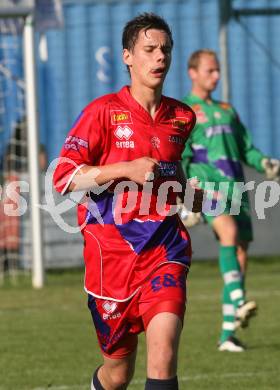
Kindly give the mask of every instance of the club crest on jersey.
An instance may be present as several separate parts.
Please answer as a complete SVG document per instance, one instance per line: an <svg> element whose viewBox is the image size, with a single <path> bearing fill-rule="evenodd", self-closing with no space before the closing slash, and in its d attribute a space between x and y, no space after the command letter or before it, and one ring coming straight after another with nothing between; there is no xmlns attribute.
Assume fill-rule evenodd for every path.
<svg viewBox="0 0 280 390"><path fill-rule="evenodd" d="M158 137L154 136L150 139L150 140L153 147L153 148L158 149L160 148L160 139Z"/></svg>
<svg viewBox="0 0 280 390"><path fill-rule="evenodd" d="M116 141L116 147L119 148L135 148L134 141L130 140L131 136L133 135L133 131L127 126L118 126L115 131L114 133L115 135L120 141Z"/></svg>
<svg viewBox="0 0 280 390"><path fill-rule="evenodd" d="M110 112L111 120L111 124L113 125L132 124L132 120L130 111L118 110L111 110Z"/></svg>

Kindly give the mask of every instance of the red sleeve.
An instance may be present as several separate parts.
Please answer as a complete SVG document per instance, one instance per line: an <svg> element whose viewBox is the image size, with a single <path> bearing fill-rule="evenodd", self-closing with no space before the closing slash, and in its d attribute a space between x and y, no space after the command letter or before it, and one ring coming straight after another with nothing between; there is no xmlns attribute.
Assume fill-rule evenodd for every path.
<svg viewBox="0 0 280 390"><path fill-rule="evenodd" d="M57 191L65 194L72 180L76 173L82 166L87 165L92 166L96 161L101 150L101 127L97 119L92 112L83 112L83 110L76 120L72 128L66 138L60 154L53 178L54 185Z"/></svg>
<svg viewBox="0 0 280 390"><path fill-rule="evenodd" d="M188 133L187 138L189 137L191 132L194 128L196 123L196 115L194 111L190 108L190 115L189 113L190 118L190 122L188 124Z"/></svg>

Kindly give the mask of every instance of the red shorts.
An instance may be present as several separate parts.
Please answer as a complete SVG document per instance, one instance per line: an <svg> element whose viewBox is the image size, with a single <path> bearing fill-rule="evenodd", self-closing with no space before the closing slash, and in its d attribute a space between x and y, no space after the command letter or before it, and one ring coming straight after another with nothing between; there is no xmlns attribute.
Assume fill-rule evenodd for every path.
<svg viewBox="0 0 280 390"><path fill-rule="evenodd" d="M149 277L134 296L130 300L123 302L118 302L110 300L99 299L88 294L88 305L91 312L98 339L99 344L104 355L112 358L120 359L130 354L136 349L137 343L137 334L145 330L153 317L157 314L163 312L169 312L177 314L181 319L183 324L186 302L186 268L182 265L175 263L169 263L161 266Z"/></svg>

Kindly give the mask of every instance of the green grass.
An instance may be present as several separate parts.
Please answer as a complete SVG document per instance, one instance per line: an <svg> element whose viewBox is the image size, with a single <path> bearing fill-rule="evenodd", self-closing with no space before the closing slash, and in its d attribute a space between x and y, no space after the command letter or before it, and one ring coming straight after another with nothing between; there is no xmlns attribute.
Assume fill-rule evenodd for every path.
<svg viewBox="0 0 280 390"><path fill-rule="evenodd" d="M88 390L90 378L93 370L101 361L83 288L83 276L82 271L48 272L46 288L36 291L29 287L29 281L23 280L14 287L7 285L0 288L0 390ZM252 320L250 328L239 332L239 336L249 347L245 353L237 354L217 352L216 347L221 322L220 305L221 282L216 262L198 262L193 264L189 277L188 288L189 299L179 358L179 377L182 390L203 389L215 390L220 389L235 390L250 389L273 390L280 389L280 309L280 257L267 259L253 259L250 263L247 283L248 297L257 299L260 308L258 316ZM143 335L140 335L137 364L134 380L128 389L143 389L145 377L145 348Z"/></svg>

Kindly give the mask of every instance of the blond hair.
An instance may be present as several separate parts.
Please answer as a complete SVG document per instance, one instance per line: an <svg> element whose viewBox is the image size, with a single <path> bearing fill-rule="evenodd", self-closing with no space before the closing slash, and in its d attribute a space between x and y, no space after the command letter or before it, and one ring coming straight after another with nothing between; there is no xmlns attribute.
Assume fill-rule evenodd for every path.
<svg viewBox="0 0 280 390"><path fill-rule="evenodd" d="M209 55L214 56L218 63L218 60L216 52L210 49L201 49L196 51L191 54L188 60L188 69L194 68L192 69L197 69L199 65L201 57L204 55Z"/></svg>

